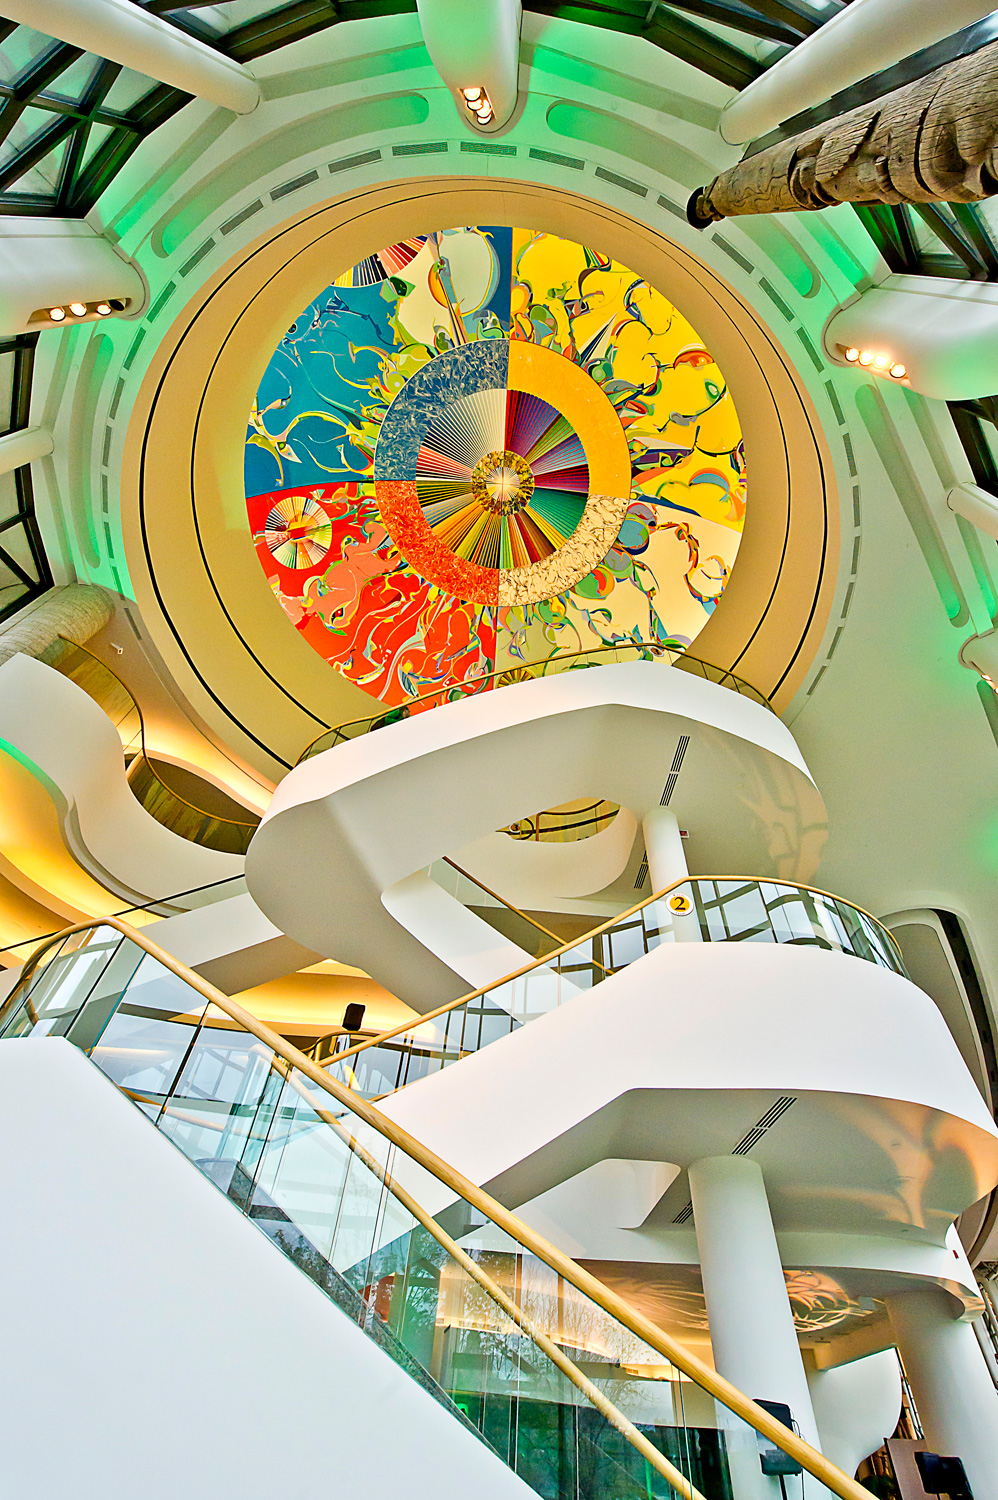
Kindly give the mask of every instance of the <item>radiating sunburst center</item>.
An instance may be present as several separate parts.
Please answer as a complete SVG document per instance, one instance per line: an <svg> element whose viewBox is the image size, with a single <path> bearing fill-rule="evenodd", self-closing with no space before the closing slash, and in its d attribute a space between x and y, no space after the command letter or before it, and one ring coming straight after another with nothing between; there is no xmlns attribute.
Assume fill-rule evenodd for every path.
<svg viewBox="0 0 998 1500"><path fill-rule="evenodd" d="M471 485L472 494L482 507L494 514L504 516L515 514L527 505L534 491L535 481L530 467L520 455L510 450L503 450L486 453L473 470Z"/></svg>

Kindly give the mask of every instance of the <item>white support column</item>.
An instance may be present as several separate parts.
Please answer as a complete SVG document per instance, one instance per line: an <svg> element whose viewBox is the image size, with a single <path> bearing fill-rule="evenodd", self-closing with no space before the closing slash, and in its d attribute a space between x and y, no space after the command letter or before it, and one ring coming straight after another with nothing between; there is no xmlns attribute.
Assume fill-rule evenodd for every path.
<svg viewBox="0 0 998 1500"><path fill-rule="evenodd" d="M520 0L416 0L424 41L432 63L444 82L454 93L461 115L473 129L491 133L506 125L517 104L521 10ZM493 107L493 119L481 127L474 114L465 107L462 90L473 87L484 88Z"/></svg>
<svg viewBox="0 0 998 1500"><path fill-rule="evenodd" d="M239 63L128 0L5 0L5 17L166 84L240 114L250 113L263 97L257 80Z"/></svg>
<svg viewBox="0 0 998 1500"><path fill-rule="evenodd" d="M0 436L0 473L10 473L17 469L51 453L53 449L53 436L47 429L39 427L29 427Z"/></svg>
<svg viewBox="0 0 998 1500"><path fill-rule="evenodd" d="M642 827L652 891L661 890L689 873L677 818L675 813L668 807L655 807L643 818Z"/></svg>
<svg viewBox="0 0 998 1500"><path fill-rule="evenodd" d="M665 888L689 873L676 813L669 808L661 806L652 809L643 819L642 827L651 888L654 892ZM676 941L701 941L699 922L693 908L687 916L669 907L667 919L663 912L663 921L671 921ZM693 894L691 889L683 888L674 894L692 902Z"/></svg>
<svg viewBox="0 0 998 1500"><path fill-rule="evenodd" d="M831 98L837 92L985 17L993 8L993 0L949 0L942 6L935 0L853 0L849 7L839 12L731 100L722 113L720 129L723 139L736 145L757 138L793 116Z"/></svg>
<svg viewBox="0 0 998 1500"><path fill-rule="evenodd" d="M946 496L946 504L950 510L970 521L974 525L998 540L998 498L977 485L967 482L950 489Z"/></svg>
<svg viewBox="0 0 998 1500"><path fill-rule="evenodd" d="M962 1458L975 1500L998 1500L998 1396L971 1324L955 1318L953 1300L939 1287L926 1287L892 1294L886 1298L888 1312L930 1451Z"/></svg>
<svg viewBox="0 0 998 1500"><path fill-rule="evenodd" d="M4 336L56 327L63 329L84 321L101 322L95 304L120 302L129 317L142 311L146 298L146 285L135 265L83 220L10 216L0 224L0 335ZM55 324L47 313L54 306L63 310L63 319ZM78 316L68 309L72 303L82 304L90 310Z"/></svg>
<svg viewBox="0 0 998 1500"><path fill-rule="evenodd" d="M689 1167L689 1181L715 1368L751 1398L778 1401L788 1404L804 1438L818 1448L820 1444L808 1383L794 1323L762 1173L757 1163L741 1155L704 1158ZM737 1499L780 1494L778 1480L764 1478L755 1454L743 1458L733 1476ZM809 1481L804 1488L809 1500L826 1493L824 1487Z"/></svg>

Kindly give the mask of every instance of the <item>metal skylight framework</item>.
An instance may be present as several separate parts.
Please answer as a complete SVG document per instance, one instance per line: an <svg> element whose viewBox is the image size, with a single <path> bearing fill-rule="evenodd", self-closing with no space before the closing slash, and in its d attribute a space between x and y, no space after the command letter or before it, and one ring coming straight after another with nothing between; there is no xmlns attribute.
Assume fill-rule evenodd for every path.
<svg viewBox="0 0 998 1500"><path fill-rule="evenodd" d="M46 591L53 581L34 511L30 464L0 475L0 622ZM0 433L22 430L28 426L32 371L37 333L0 341Z"/></svg>
<svg viewBox="0 0 998 1500"><path fill-rule="evenodd" d="M85 216L141 141L190 100L190 95L20 25L0 19L0 214ZM643 38L725 84L741 90L843 8L847 0L607 0L524 0L524 9ZM998 281L998 204L992 199L982 204L937 204L861 207L856 210L892 271ZM346 20L415 13L417 0L301 0L275 5L272 0L240 0L223 4L197 3L176 7L168 0L133 0L137 4L242 64ZM8 477L15 488L0 511L0 549L15 529L23 541L8 557L0 550L0 619L51 584L31 506L30 472ZM998 398L953 410L957 427L980 483L998 445ZM11 360L12 379L20 392L11 406L27 420L33 341L20 339L0 346L0 362ZM991 36L989 19L952 40L969 50ZM998 491L998 472L987 483Z"/></svg>
<svg viewBox="0 0 998 1500"><path fill-rule="evenodd" d="M24 27L0 20L0 213L85 215L141 141L187 102L190 96ZM751 0L686 0L677 6L646 0L581 0L581 4L528 0L525 9L642 37L734 88L744 87L788 47L794 46L840 8L840 0ZM276 6L269 0L238 0L238 4L173 6L169 0L148 0L144 7L242 64L342 21L415 12L415 0L303 0Z"/></svg>

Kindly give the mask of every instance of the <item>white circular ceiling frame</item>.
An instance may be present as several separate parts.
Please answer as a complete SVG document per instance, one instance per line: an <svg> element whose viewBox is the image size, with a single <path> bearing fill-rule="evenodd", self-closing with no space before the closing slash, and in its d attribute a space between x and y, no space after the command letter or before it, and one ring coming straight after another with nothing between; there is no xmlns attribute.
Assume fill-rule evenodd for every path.
<svg viewBox="0 0 998 1500"><path fill-rule="evenodd" d="M283 615L256 560L247 527L242 471L245 416L272 351L306 299L380 246L439 229L477 223L517 224L592 244L630 267L668 297L693 324L725 374L743 429L750 498L737 562L721 603L696 640L695 654L748 680L780 706L791 700L819 646L830 608L838 549L837 497L832 463L814 410L786 355L763 321L716 273L679 245L624 214L576 194L518 182L426 178L385 184L304 212L245 248L199 289L166 333L140 387L131 417L122 471L122 519L129 569L143 617L171 673L217 734L266 774L278 775L325 725L370 712L371 698L317 657Z"/></svg>

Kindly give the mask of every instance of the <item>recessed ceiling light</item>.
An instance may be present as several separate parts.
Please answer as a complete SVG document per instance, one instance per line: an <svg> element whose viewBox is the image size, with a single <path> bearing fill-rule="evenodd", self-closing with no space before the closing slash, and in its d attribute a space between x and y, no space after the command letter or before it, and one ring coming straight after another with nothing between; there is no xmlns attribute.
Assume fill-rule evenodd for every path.
<svg viewBox="0 0 998 1500"><path fill-rule="evenodd" d="M859 360L860 352L857 348L850 347L844 350L844 358L849 362L855 362Z"/></svg>
<svg viewBox="0 0 998 1500"><path fill-rule="evenodd" d="M49 310L50 321L59 322L65 319L66 315L66 310L62 307L54 307Z"/></svg>
<svg viewBox="0 0 998 1500"><path fill-rule="evenodd" d="M869 366L873 360L873 353L865 350L860 352L859 357L859 363L864 366Z"/></svg>
<svg viewBox="0 0 998 1500"><path fill-rule="evenodd" d="M470 88L466 88L462 91L465 99L471 104L475 103L483 96L483 90L481 86L475 86Z"/></svg>
<svg viewBox="0 0 998 1500"><path fill-rule="evenodd" d="M880 370L887 369L891 362L888 356L882 354L878 354L874 356L872 363L874 368Z"/></svg>
<svg viewBox="0 0 998 1500"><path fill-rule="evenodd" d="M69 306L69 310L74 316L81 317L85 316L88 310L86 304L79 302L72 302Z"/></svg>
<svg viewBox="0 0 998 1500"><path fill-rule="evenodd" d="M903 379L906 375L906 367L900 363L895 363L891 365L889 373L893 377L897 379Z"/></svg>
<svg viewBox="0 0 998 1500"><path fill-rule="evenodd" d="M101 302L96 305L95 311L100 316L106 316L111 313L112 309L109 303L105 302Z"/></svg>

